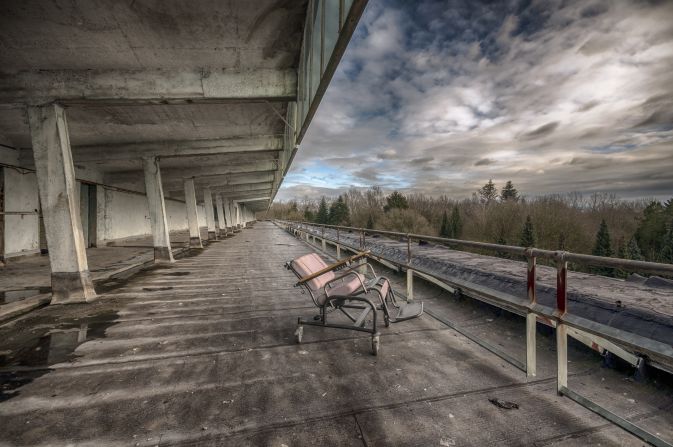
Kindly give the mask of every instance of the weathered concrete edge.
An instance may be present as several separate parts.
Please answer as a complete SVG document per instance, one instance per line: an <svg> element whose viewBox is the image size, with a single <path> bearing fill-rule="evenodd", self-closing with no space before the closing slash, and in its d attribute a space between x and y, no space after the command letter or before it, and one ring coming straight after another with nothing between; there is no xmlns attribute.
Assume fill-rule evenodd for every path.
<svg viewBox="0 0 673 447"><path fill-rule="evenodd" d="M44 306L50 303L52 297L51 293L44 293L42 294L34 295L23 299L14 303L10 303L0 306L0 324ZM101 285L110 280L125 280L140 272L148 269L156 265L153 259L147 261L139 262L129 265L108 273L93 280L94 286ZM172 249L175 260L185 256L189 251L188 246L182 248Z"/></svg>
<svg viewBox="0 0 673 447"><path fill-rule="evenodd" d="M0 324L38 308L45 306L51 301L51 293L44 293L42 294L34 295L12 303L10 303L0 306Z"/></svg>

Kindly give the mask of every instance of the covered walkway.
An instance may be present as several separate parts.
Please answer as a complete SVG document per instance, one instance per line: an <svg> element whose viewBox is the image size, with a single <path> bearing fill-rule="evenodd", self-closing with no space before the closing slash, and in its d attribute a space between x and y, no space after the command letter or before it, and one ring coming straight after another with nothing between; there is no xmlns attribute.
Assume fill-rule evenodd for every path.
<svg viewBox="0 0 673 447"><path fill-rule="evenodd" d="M260 222L232 238L216 242L196 254L136 276L123 286L104 292L96 302L43 308L0 328L0 359L3 388L0 409L1 443L12 445L167 445L176 444L293 446L298 445L568 445L587 444L642 446L642 442L556 392L554 340L540 336L538 376L533 380L427 315L382 330L380 356L369 355L369 337L307 326L301 346L294 343L296 316L314 314L310 299L292 286L297 279L282 266L286 260L316 250L268 222ZM577 389L667 439L673 439L672 392L630 381L617 371L601 369L594 353L579 350L571 352L570 380ZM420 283L414 293L433 309L474 330L497 335L502 348L521 351L525 345L521 322L451 299L438 289ZM501 409L488 399L516 402L519 409Z"/></svg>

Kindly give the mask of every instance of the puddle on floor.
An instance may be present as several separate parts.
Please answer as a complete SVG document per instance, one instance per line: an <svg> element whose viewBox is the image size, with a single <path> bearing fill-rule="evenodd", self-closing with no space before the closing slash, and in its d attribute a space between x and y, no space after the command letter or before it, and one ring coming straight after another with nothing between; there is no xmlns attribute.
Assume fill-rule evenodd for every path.
<svg viewBox="0 0 673 447"><path fill-rule="evenodd" d="M40 294L52 292L50 287L38 287L40 288L22 289L0 291L0 304L6 304L22 300L22 299L26 298Z"/></svg>
<svg viewBox="0 0 673 447"><path fill-rule="evenodd" d="M52 325L44 325L42 330L37 332L30 332L23 336L18 347L4 346L0 349L0 367L5 371L0 371L0 402L14 397L18 394L21 387L38 377L50 371L49 367L58 363L71 362L77 358L76 349L84 342L105 337L105 333L108 328L116 324L117 312L108 312L93 316L67 320L58 322ZM41 368L33 371L15 371L11 369L20 367Z"/></svg>

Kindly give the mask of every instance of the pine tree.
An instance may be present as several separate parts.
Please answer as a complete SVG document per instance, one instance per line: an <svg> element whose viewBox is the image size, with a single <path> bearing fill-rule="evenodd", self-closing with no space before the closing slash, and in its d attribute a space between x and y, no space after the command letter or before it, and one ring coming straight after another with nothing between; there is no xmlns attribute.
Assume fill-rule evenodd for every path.
<svg viewBox="0 0 673 447"><path fill-rule="evenodd" d="M632 260L643 260L642 254L639 247L635 236L633 236L627 245L626 252L626 258Z"/></svg>
<svg viewBox="0 0 673 447"><path fill-rule="evenodd" d="M645 259L651 261L657 261L661 254L663 247L662 245L666 234L666 218L667 210L659 201L652 201L647 206L643 212L643 217L635 234L636 239Z"/></svg>
<svg viewBox="0 0 673 447"><path fill-rule="evenodd" d="M449 227L449 221L448 216L446 210L443 213L442 220L440 228L439 235L441 237L448 238L452 238L451 233Z"/></svg>
<svg viewBox="0 0 673 447"><path fill-rule="evenodd" d="M507 181L501 192L500 196L503 201L511 201L518 202L519 198L519 194L517 190L513 185L512 181Z"/></svg>
<svg viewBox="0 0 673 447"><path fill-rule="evenodd" d="M536 243L535 238L534 229L531 217L528 215L524 224L521 234L520 242L520 246L528 248L529 247L534 247Z"/></svg>
<svg viewBox="0 0 673 447"><path fill-rule="evenodd" d="M316 217L316 223L323 224L328 224L329 222L329 213L325 197L323 196L320 203L318 211Z"/></svg>
<svg viewBox="0 0 673 447"><path fill-rule="evenodd" d="M374 221L372 215L370 214L367 221L366 225L366 229L374 229Z"/></svg>
<svg viewBox="0 0 673 447"><path fill-rule="evenodd" d="M567 238L565 232L562 231L559 235L558 243L558 247L557 249L561 251L565 251L566 249L566 240Z"/></svg>
<svg viewBox="0 0 673 447"><path fill-rule="evenodd" d="M387 212L392 209L396 208L403 209L408 209L408 202L405 196L398 192L399 191L395 191L386 198L386 204L384 207L384 211Z"/></svg>
<svg viewBox="0 0 673 447"><path fill-rule="evenodd" d="M599 229L596 235L596 239L592 254L596 256L609 257L613 254L611 246L609 231L607 224L604 219L601 222ZM592 270L597 274L605 276L614 276L614 269L609 267L593 267Z"/></svg>
<svg viewBox="0 0 673 447"><path fill-rule="evenodd" d="M349 218L349 209L342 196L339 196L338 199L331 204L329 212L329 220L330 224L335 225L342 225L348 222Z"/></svg>
<svg viewBox="0 0 673 447"><path fill-rule="evenodd" d="M669 227L663 242L663 247L661 255L661 261L667 263L673 264L673 218L670 223Z"/></svg>
<svg viewBox="0 0 673 447"><path fill-rule="evenodd" d="M304 209L304 220L308 222L313 222L315 217L313 212L312 212L308 206L307 205Z"/></svg>
<svg viewBox="0 0 673 447"><path fill-rule="evenodd" d="M455 238L460 238L462 233L462 222L459 210L457 206L454 206L452 211L450 220L449 224L450 236L448 237Z"/></svg>
<svg viewBox="0 0 673 447"><path fill-rule="evenodd" d="M501 245L507 245L507 241L504 236L502 232L501 232L498 237L496 241L496 244ZM509 253L502 251L498 251L495 253L497 257L504 258L508 258L510 257Z"/></svg>
<svg viewBox="0 0 673 447"><path fill-rule="evenodd" d="M498 192L496 187L491 178L478 192L479 196L480 196L483 203L490 203L496 200L498 195Z"/></svg>

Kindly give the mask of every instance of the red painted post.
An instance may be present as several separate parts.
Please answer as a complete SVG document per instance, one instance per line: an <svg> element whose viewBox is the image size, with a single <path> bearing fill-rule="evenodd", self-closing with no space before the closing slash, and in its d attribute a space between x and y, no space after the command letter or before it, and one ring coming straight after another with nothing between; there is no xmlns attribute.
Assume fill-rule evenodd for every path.
<svg viewBox="0 0 673 447"><path fill-rule="evenodd" d="M532 305L536 303L536 257L529 252L526 255L528 263L527 274L527 293L529 301Z"/></svg>
<svg viewBox="0 0 673 447"><path fill-rule="evenodd" d="M564 315L567 310L567 262L564 258L563 252L557 264L557 311L559 315Z"/></svg>

